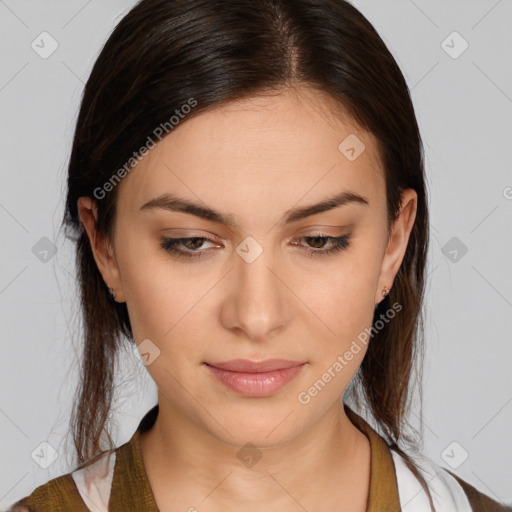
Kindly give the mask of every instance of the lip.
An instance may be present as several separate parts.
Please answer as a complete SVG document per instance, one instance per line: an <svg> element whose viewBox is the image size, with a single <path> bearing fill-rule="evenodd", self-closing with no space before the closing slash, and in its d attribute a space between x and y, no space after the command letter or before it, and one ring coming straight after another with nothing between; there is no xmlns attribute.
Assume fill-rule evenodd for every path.
<svg viewBox="0 0 512 512"><path fill-rule="evenodd" d="M281 359L270 359L258 362L242 359L236 359L234 360L211 363L204 363L211 373L218 378L220 382L232 390L248 397L265 397L273 395L286 384L292 380L307 363Z"/></svg>

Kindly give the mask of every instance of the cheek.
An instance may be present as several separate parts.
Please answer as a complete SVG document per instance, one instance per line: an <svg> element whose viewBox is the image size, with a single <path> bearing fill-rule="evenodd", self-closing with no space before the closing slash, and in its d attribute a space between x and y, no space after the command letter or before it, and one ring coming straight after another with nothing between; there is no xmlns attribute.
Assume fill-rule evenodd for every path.
<svg viewBox="0 0 512 512"><path fill-rule="evenodd" d="M172 278L173 273L169 271L169 264L165 259L165 253L159 249L155 241L143 236L136 239L140 242L136 245L130 241L135 237L119 235L119 255L118 262L123 284L124 292L133 332L134 338L137 343L146 338L153 339L159 339L172 327L179 312L181 290L178 283L174 282Z"/></svg>
<svg viewBox="0 0 512 512"><path fill-rule="evenodd" d="M123 275L123 281L126 292L126 299L134 336L136 341L140 339L147 338L163 341L171 336L179 323L185 320L195 298L195 293L190 291L189 287L183 286L183 279L171 279L176 274L164 271L166 266L148 265L143 268L134 267Z"/></svg>
<svg viewBox="0 0 512 512"><path fill-rule="evenodd" d="M308 404L310 414L319 414L331 403L342 395L358 370L366 353L370 339L367 334L372 324L374 309L374 296L375 284L378 274L375 263L372 259L354 258L350 263L342 264L337 272L330 271L320 280L316 280L315 288L309 288L310 293L304 295L304 301L317 316L305 310L305 318L309 318L309 338L314 340L314 348L310 350L312 366L309 374L296 398L300 404Z"/></svg>
<svg viewBox="0 0 512 512"><path fill-rule="evenodd" d="M299 294L311 311L317 315L316 320L321 319L326 334L324 338L329 345L333 345L339 348L354 337L371 324L373 318L375 290L380 270L380 262L369 249L355 251L346 257L339 258L337 262L325 266L321 272L303 278L303 289Z"/></svg>
<svg viewBox="0 0 512 512"><path fill-rule="evenodd" d="M205 336L206 322L212 319L205 316L213 314L211 310L211 302L213 295L208 292L218 280L218 276L205 273L199 274L190 267L173 261L164 250L155 247L155 241L147 243L146 248L132 248L131 252L125 252L120 266L127 305L135 341L139 343L146 338L155 342L162 352L173 351L173 362L191 350L181 350L190 346L189 340L194 339L196 346Z"/></svg>

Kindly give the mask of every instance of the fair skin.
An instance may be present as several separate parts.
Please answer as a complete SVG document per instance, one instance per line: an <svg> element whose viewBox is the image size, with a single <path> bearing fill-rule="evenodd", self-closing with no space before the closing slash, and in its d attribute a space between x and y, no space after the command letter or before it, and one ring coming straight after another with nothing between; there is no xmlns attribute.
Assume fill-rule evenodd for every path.
<svg viewBox="0 0 512 512"><path fill-rule="evenodd" d="M340 400L364 358L366 346L306 405L296 398L318 380L365 328L371 327L375 305L382 300L382 289L391 287L405 253L416 210L416 192L403 191L401 212L387 236L385 182L375 138L345 117L331 115L329 97L305 88L226 104L185 120L155 147L118 186L117 216L113 240L108 240L95 229L96 203L88 197L79 198L79 211L104 282L115 291L117 302L126 302L136 344L148 338L161 352L146 368L158 387L159 415L153 428L141 436L141 449L150 484L160 511L259 511L338 510L364 512L367 506L370 478L370 447L367 438L348 420ZM247 397L226 387L205 367L205 362L237 358L259 361L273 357L306 362L299 374L270 397ZM236 223L231 227L188 213L140 206L166 192L232 216ZM286 224L281 219L289 210L315 204L348 190L366 199L368 204L354 201ZM179 257L161 247L160 236L173 237L205 237L210 239L181 246L182 250L202 253L201 259ZM367 148L352 162L337 147L349 134L355 134ZM248 235L255 239L264 252L249 264L235 250ZM331 254L308 255L307 250L327 250L332 244L314 237L350 235L349 246ZM258 447L262 457L252 468L242 464L236 453L248 442Z"/></svg>

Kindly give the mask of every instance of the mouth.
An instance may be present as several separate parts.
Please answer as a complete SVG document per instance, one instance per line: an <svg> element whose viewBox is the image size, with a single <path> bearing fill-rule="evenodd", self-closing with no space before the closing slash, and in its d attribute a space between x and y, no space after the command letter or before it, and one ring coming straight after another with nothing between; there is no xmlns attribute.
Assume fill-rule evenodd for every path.
<svg viewBox="0 0 512 512"><path fill-rule="evenodd" d="M308 363L281 359L270 359L258 362L242 359L211 363L204 363L208 369L223 385L236 392L245 396L252 397L266 397L274 394L299 374L302 368Z"/></svg>

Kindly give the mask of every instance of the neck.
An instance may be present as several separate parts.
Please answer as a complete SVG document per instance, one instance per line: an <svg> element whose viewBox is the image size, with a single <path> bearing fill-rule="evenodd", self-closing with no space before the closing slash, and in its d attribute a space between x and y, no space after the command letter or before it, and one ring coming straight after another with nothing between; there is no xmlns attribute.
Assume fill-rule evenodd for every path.
<svg viewBox="0 0 512 512"><path fill-rule="evenodd" d="M178 414L169 402L159 400L159 415L152 428L141 435L140 442L147 474L160 510L165 511L164 503L177 503L177 496L184 496L184 503L199 505L205 498L210 510L222 510L222 505L228 503L232 506L239 504L247 511L247 503L254 503L256 509L262 510L263 504L281 504L282 510L297 509L297 503L309 510L320 510L318 504L343 496L343 502L354 504L353 511L366 510L366 501L368 496L370 469L370 447L368 439L351 422L345 412L341 401L330 409L321 420L295 437L273 446L252 448L230 445L218 439L199 425Z"/></svg>

